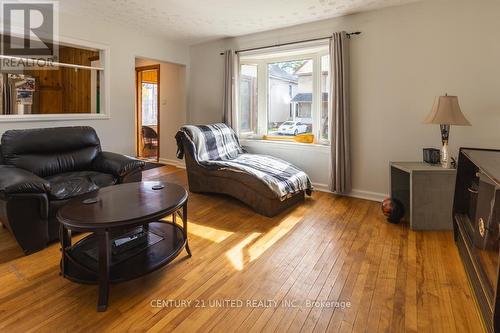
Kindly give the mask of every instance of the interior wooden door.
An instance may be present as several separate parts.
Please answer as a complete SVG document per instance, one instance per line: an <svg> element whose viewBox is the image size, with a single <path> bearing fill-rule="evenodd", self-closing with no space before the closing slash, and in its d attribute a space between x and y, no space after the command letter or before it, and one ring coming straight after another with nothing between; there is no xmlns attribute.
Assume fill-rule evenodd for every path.
<svg viewBox="0 0 500 333"><path fill-rule="evenodd" d="M136 67L136 99L137 103L136 108L136 151L137 157L145 159L159 161L160 141L160 65Z"/></svg>

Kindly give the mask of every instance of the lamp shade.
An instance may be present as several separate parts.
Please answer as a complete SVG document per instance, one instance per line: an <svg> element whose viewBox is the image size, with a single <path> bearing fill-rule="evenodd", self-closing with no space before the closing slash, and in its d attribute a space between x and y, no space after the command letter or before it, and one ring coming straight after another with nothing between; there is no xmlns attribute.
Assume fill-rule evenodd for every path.
<svg viewBox="0 0 500 333"><path fill-rule="evenodd" d="M458 96L440 96L436 97L431 113L428 115L424 121L424 123L429 124L454 125L471 126L470 122L467 120L461 111L458 100Z"/></svg>

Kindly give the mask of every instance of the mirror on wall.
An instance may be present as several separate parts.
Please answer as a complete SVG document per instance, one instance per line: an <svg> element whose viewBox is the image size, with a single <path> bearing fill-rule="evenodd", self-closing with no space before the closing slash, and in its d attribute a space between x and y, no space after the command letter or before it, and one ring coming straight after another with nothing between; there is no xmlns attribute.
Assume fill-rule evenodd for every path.
<svg viewBox="0 0 500 333"><path fill-rule="evenodd" d="M0 120L6 116L11 116L61 114L104 114L102 99L102 90L104 73L103 62L103 50L71 45L60 45L58 59L50 66L38 66L32 62L30 63L28 58L1 56L2 66L0 66ZM23 65L8 66L14 60Z"/></svg>

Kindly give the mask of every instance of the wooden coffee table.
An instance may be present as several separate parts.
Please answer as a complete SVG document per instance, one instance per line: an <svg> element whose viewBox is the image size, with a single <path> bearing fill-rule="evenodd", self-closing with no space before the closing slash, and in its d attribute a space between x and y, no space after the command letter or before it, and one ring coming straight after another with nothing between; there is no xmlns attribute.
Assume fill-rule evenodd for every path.
<svg viewBox="0 0 500 333"><path fill-rule="evenodd" d="M110 186L84 196L72 199L58 211L57 216L60 223L60 237L62 257L60 263L62 276L78 283L99 284L98 311L105 311L108 304L109 284L130 280L147 274L171 262L184 248L191 257L187 236L187 211L188 193L183 187L176 184L161 182L139 182ZM147 242L121 253L112 253L112 240L141 231L147 232ZM71 232L90 232L91 234L72 245ZM177 215L182 218L182 227L176 224ZM172 214L172 222L160 220Z"/></svg>

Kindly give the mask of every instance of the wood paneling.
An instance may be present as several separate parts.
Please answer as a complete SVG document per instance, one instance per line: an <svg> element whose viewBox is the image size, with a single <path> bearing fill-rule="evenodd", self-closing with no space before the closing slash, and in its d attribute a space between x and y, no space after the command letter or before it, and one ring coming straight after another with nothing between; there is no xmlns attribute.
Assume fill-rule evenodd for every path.
<svg viewBox="0 0 500 333"><path fill-rule="evenodd" d="M91 109L90 101L91 101L91 82L90 78L91 74L91 70L84 70L80 69L76 70L71 68L61 68L62 75L63 97L63 107L64 113L89 113ZM64 63L69 63L90 66L91 64L91 59L99 54L95 51L66 47L62 47L59 51L60 57L60 61Z"/></svg>
<svg viewBox="0 0 500 333"><path fill-rule="evenodd" d="M39 86L35 98L38 102L33 113L49 114L54 113L91 113L91 70L81 69L76 70L72 68L61 67L56 70L35 70L25 71L25 74L31 75L35 77ZM91 61L96 59L99 55L97 51L88 50L69 47L60 47L59 52L60 62L89 66L91 66Z"/></svg>
<svg viewBox="0 0 500 333"><path fill-rule="evenodd" d="M24 73L35 77L38 85L34 94L33 113L38 114L42 114L63 113L63 90L62 71L58 70L31 70Z"/></svg>
<svg viewBox="0 0 500 333"><path fill-rule="evenodd" d="M17 332L91 331L216 332L482 332L481 326L451 232L412 232L407 226L388 224L380 211L379 203L316 192L305 203L273 218L260 216L233 199L217 195L189 194L189 235L193 258L180 257L167 267L141 279L112 286L109 309L104 313L95 312L97 287L73 283L59 276L59 245L55 244L38 253L25 257L7 230L0 230L0 331ZM145 179L160 179L186 185L186 171L168 166L145 172ZM306 300L350 302L350 307L307 306ZM152 307L154 300L188 300L201 302L175 306ZM246 305L246 300L274 300L278 306L252 307ZM244 300L244 307L217 306L212 302L226 300Z"/></svg>
<svg viewBox="0 0 500 333"><path fill-rule="evenodd" d="M157 70L146 70L141 72L141 82L148 83L158 83L158 74Z"/></svg>

